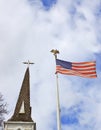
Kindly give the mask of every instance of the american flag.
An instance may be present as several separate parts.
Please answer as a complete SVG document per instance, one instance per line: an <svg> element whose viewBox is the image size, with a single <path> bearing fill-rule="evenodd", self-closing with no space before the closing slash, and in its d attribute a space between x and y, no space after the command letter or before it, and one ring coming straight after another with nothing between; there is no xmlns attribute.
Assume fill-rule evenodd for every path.
<svg viewBox="0 0 101 130"><path fill-rule="evenodd" d="M96 62L95 61L83 62L70 62L57 59L56 60L56 73L59 73L68 75L72 75L79 76L87 78L96 78L97 77L96 70Z"/></svg>

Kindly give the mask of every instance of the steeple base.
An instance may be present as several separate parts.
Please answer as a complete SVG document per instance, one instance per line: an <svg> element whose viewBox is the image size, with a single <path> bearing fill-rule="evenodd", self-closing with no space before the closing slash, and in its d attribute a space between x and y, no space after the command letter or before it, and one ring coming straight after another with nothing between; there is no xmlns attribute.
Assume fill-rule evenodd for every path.
<svg viewBox="0 0 101 130"><path fill-rule="evenodd" d="M8 122L4 122L4 130L36 130L36 123L32 122L28 122L14 121L6 121Z"/></svg>

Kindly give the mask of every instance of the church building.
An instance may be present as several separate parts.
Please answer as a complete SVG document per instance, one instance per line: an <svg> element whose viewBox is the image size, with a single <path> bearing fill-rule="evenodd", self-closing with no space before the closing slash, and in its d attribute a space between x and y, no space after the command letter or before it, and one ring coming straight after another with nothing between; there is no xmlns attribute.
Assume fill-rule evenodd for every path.
<svg viewBox="0 0 101 130"><path fill-rule="evenodd" d="M36 124L33 120L31 116L31 112L30 99L30 80L29 67L27 67L24 78L22 84L20 92L18 98L14 112L11 118L9 119L7 120L9 121L4 122L4 130L36 130Z"/></svg>

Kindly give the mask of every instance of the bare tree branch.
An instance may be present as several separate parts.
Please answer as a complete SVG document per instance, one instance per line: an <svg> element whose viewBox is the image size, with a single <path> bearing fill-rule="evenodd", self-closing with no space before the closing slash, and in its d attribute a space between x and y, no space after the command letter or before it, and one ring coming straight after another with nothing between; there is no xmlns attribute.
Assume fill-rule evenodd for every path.
<svg viewBox="0 0 101 130"><path fill-rule="evenodd" d="M3 96L0 92L0 126L2 126L2 123L4 119L4 114L7 114L8 113L7 108L7 103L4 102Z"/></svg>

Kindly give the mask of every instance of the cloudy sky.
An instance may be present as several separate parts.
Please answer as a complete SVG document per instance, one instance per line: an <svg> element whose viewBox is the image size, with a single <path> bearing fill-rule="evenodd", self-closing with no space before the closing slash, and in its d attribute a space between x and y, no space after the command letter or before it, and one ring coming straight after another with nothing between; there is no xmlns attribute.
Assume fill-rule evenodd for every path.
<svg viewBox="0 0 101 130"><path fill-rule="evenodd" d="M90 79L73 76L59 75L59 92L60 96L61 116L61 124L62 130L101 130L101 59L101 4L101 0L8 0L0 0L0 87L0 91L4 96L5 101L8 103L8 108L9 114L5 116L5 120L9 119L13 113L26 69L26 65L23 65L22 62L30 60L36 64L30 66L30 79L31 95L32 117L35 122L37 126L37 130L56 130L56 88L55 65L54 55L50 53L51 49L57 49L61 52L59 53L58 58L63 60L76 62L94 60L96 61L97 78L93 79Z"/></svg>

